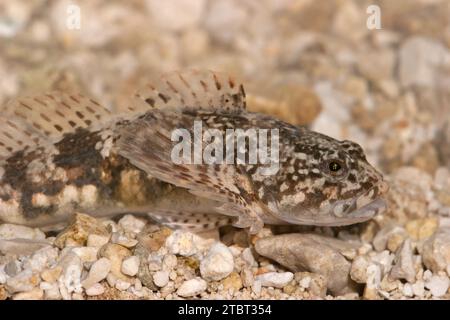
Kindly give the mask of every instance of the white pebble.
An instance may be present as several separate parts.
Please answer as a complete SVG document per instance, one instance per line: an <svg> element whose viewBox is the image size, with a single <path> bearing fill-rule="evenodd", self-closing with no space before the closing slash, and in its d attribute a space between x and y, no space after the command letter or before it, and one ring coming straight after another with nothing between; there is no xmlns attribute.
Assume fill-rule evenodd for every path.
<svg viewBox="0 0 450 320"><path fill-rule="evenodd" d="M431 294L435 297L440 297L444 295L447 291L449 287L450 283L449 277L443 276L434 275L425 283L425 287L430 290Z"/></svg>
<svg viewBox="0 0 450 320"><path fill-rule="evenodd" d="M433 274L432 273L430 270L426 270L423 274L423 279L426 281L430 280Z"/></svg>
<svg viewBox="0 0 450 320"><path fill-rule="evenodd" d="M55 263L58 256L58 249L50 246L38 250L28 259L24 261L23 266L24 269L30 269L35 272L41 272L45 268L51 264Z"/></svg>
<svg viewBox="0 0 450 320"><path fill-rule="evenodd" d="M115 287L115 285L117 281L117 277L111 273L108 273L107 277L106 278L107 281L110 287Z"/></svg>
<svg viewBox="0 0 450 320"><path fill-rule="evenodd" d="M72 249L80 258L83 263L86 262L93 262L97 260L98 247L78 247Z"/></svg>
<svg viewBox="0 0 450 320"><path fill-rule="evenodd" d="M142 287L142 282L137 278L135 278L134 285L135 290L140 291L142 290L143 286Z"/></svg>
<svg viewBox="0 0 450 320"><path fill-rule="evenodd" d="M274 272L269 272L257 276L255 280L260 281L262 286L269 287L281 288L287 285L292 280L294 276L292 272L284 272L280 273Z"/></svg>
<svg viewBox="0 0 450 320"><path fill-rule="evenodd" d="M243 250L242 255L242 259L246 262L248 266L252 267L256 265L256 261L250 248L247 248Z"/></svg>
<svg viewBox="0 0 450 320"><path fill-rule="evenodd" d="M6 282L7 276L4 270L4 265L0 265L0 284L4 284Z"/></svg>
<svg viewBox="0 0 450 320"><path fill-rule="evenodd" d="M115 288L122 291L126 291L131 285L129 282L121 280L122 279L117 279L116 283L115 284Z"/></svg>
<svg viewBox="0 0 450 320"><path fill-rule="evenodd" d="M177 257L173 254L169 254L165 255L162 261L162 269L170 272L177 264Z"/></svg>
<svg viewBox="0 0 450 320"><path fill-rule="evenodd" d="M86 289L90 288L90 287L106 278L108 274L111 269L111 263L109 259L105 258L100 258L102 259L97 260L91 267L87 277L82 283L83 287Z"/></svg>
<svg viewBox="0 0 450 320"><path fill-rule="evenodd" d="M299 283L299 284L301 287L306 289L309 288L311 281L311 277L307 276L307 277L302 278Z"/></svg>
<svg viewBox="0 0 450 320"><path fill-rule="evenodd" d="M24 292L32 290L35 286L39 284L39 276L33 274L32 270L28 269L19 273L13 277L7 279L6 283L6 287L10 293L20 292Z"/></svg>
<svg viewBox="0 0 450 320"><path fill-rule="evenodd" d="M99 283L96 283L90 287L86 290L86 294L89 296L95 296L103 294L105 291L105 289L103 285Z"/></svg>
<svg viewBox="0 0 450 320"><path fill-rule="evenodd" d="M0 224L0 239L8 240L9 239L18 239L41 240L45 240L45 234L37 228L32 228L20 225L8 224Z"/></svg>
<svg viewBox="0 0 450 320"><path fill-rule="evenodd" d="M132 239L118 232L114 232L111 237L111 243L118 244L127 248L133 248L139 242L135 239Z"/></svg>
<svg viewBox="0 0 450 320"><path fill-rule="evenodd" d="M418 297L423 297L425 292L424 283L422 280L419 280L415 282L417 283L412 284L412 287L414 295Z"/></svg>
<svg viewBox="0 0 450 320"><path fill-rule="evenodd" d="M87 246L90 247L96 247L98 248L104 245L109 242L110 238L110 235L109 235L90 234L89 234L87 238Z"/></svg>
<svg viewBox="0 0 450 320"><path fill-rule="evenodd" d="M207 280L217 281L222 279L226 277L233 271L234 267L234 261L233 256L228 247L223 244L219 242L212 246L206 256L202 260L200 264L200 271L203 278Z"/></svg>
<svg viewBox="0 0 450 320"><path fill-rule="evenodd" d="M146 223L143 219L136 218L135 216L128 214L123 217L119 220L118 225L126 232L138 233L141 232L144 227L145 227Z"/></svg>
<svg viewBox="0 0 450 320"><path fill-rule="evenodd" d="M206 290L207 286L207 285L206 281L198 277L193 279L186 281L178 288L177 293L179 296L184 297L190 297L195 296L201 293Z"/></svg>
<svg viewBox="0 0 450 320"><path fill-rule="evenodd" d="M139 262L139 257L135 256L131 256L123 260L121 268L122 273L123 273L130 276L134 276L138 273L140 261Z"/></svg>
<svg viewBox="0 0 450 320"><path fill-rule="evenodd" d="M258 297L260 296L262 288L262 282L259 280L257 280L253 282L252 287L252 292Z"/></svg>
<svg viewBox="0 0 450 320"><path fill-rule="evenodd" d="M68 299L70 299L70 293L82 293L81 276L83 268L81 260L74 252L71 251L64 255L59 264L63 268L62 274L58 280L60 287L60 293Z"/></svg>
<svg viewBox="0 0 450 320"><path fill-rule="evenodd" d="M166 286L169 281L169 272L165 271L157 271L153 276L153 280L155 285L159 287L163 287Z"/></svg>
<svg viewBox="0 0 450 320"><path fill-rule="evenodd" d="M409 283L405 283L405 285L403 287L403 294L407 297L412 297L413 295L413 289L411 284Z"/></svg>
<svg viewBox="0 0 450 320"><path fill-rule="evenodd" d="M189 232L185 232L180 230L177 230L171 234L166 240L165 244L169 252L173 254L184 256L191 256L197 253L197 248L193 240L199 237Z"/></svg>

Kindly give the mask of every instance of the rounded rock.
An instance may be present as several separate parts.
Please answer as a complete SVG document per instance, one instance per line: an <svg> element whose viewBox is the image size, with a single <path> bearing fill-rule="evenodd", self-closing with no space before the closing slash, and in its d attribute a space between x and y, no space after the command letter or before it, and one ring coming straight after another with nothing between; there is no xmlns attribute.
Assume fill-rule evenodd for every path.
<svg viewBox="0 0 450 320"><path fill-rule="evenodd" d="M132 256L123 260L121 270L124 274L131 276L135 276L138 273L140 261L138 257L136 256Z"/></svg>
<svg viewBox="0 0 450 320"><path fill-rule="evenodd" d="M166 286L169 281L169 272L165 271L157 271L153 276L153 281L155 285L161 288L165 286Z"/></svg>
<svg viewBox="0 0 450 320"><path fill-rule="evenodd" d="M287 285L287 284L293 280L294 274L291 272L284 272L280 273L276 272L269 272L256 276L256 280L261 282L261 285L267 287L282 288Z"/></svg>
<svg viewBox="0 0 450 320"><path fill-rule="evenodd" d="M207 287L207 285L206 281L198 277L193 279L185 281L177 290L177 294L182 297L192 297L197 295L205 291Z"/></svg>
<svg viewBox="0 0 450 320"><path fill-rule="evenodd" d="M220 280L226 277L233 271L234 267L234 261L233 256L231 252L228 247L221 243L217 243L211 247L205 258L203 258L200 264L200 271L203 278L207 280L216 281Z"/></svg>

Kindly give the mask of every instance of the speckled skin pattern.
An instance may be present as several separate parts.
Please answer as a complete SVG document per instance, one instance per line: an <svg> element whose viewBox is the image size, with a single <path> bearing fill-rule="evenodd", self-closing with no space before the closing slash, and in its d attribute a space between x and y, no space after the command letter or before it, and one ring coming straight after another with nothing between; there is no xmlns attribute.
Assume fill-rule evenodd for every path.
<svg viewBox="0 0 450 320"><path fill-rule="evenodd" d="M161 79L165 87L149 86L138 92L128 114L112 116L94 101L79 95L46 95L29 100L17 100L10 117L5 116L0 119L2 126L0 134L0 220L6 222L42 226L66 221L75 211L82 211L101 216L130 212L144 213L148 212L160 222L177 227L191 228L197 224L205 228L231 223L239 227L249 228L252 233L257 232L265 223L274 224L346 225L367 220L386 208L381 198L388 188L381 175L367 161L361 146L349 141L340 141L304 128L296 127L266 115L245 111L245 91L230 79L211 72L197 73L175 74ZM193 121L202 121L204 129L217 129L224 134L226 129L279 129L279 170L272 176L261 175L258 164L178 165L169 160L173 143L169 135L176 128L192 129ZM58 120L55 115L61 106L67 109ZM339 170L329 169L337 163ZM28 111L25 116L16 110Z"/></svg>

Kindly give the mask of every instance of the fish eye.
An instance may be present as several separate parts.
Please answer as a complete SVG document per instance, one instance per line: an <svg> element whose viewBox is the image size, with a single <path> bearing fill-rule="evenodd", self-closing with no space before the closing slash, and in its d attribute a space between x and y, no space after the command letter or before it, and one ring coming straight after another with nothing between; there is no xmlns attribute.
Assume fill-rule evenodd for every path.
<svg viewBox="0 0 450 320"><path fill-rule="evenodd" d="M341 177L345 175L347 171L345 167L345 163L340 160L336 159L332 159L327 162L326 166L330 175L337 177Z"/></svg>
<svg viewBox="0 0 450 320"><path fill-rule="evenodd" d="M331 161L330 163L329 161L329 169L331 172L335 172L337 173L342 168L341 164L335 161Z"/></svg>

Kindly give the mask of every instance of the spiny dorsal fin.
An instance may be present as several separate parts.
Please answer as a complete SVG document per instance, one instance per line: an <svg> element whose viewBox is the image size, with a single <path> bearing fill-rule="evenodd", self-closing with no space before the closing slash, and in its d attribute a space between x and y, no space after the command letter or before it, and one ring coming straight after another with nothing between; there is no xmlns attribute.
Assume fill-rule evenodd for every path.
<svg viewBox="0 0 450 320"><path fill-rule="evenodd" d="M182 72L174 72L163 74L158 81L153 84L149 84L137 91L135 104L133 105L136 109L143 110L151 108L178 109L189 108L211 110L219 110L227 112L240 112L246 108L245 94L244 89L242 84L236 82L226 74L207 70L202 71L191 70Z"/></svg>
<svg viewBox="0 0 450 320"><path fill-rule="evenodd" d="M19 98L11 101L1 109L3 116L8 117L14 117L20 119L22 127L18 130L26 130L39 132L50 141L60 138L63 134L74 132L77 128L98 127L111 117L111 112L92 99L79 94L71 94L60 92L53 92L51 93L28 97Z"/></svg>

